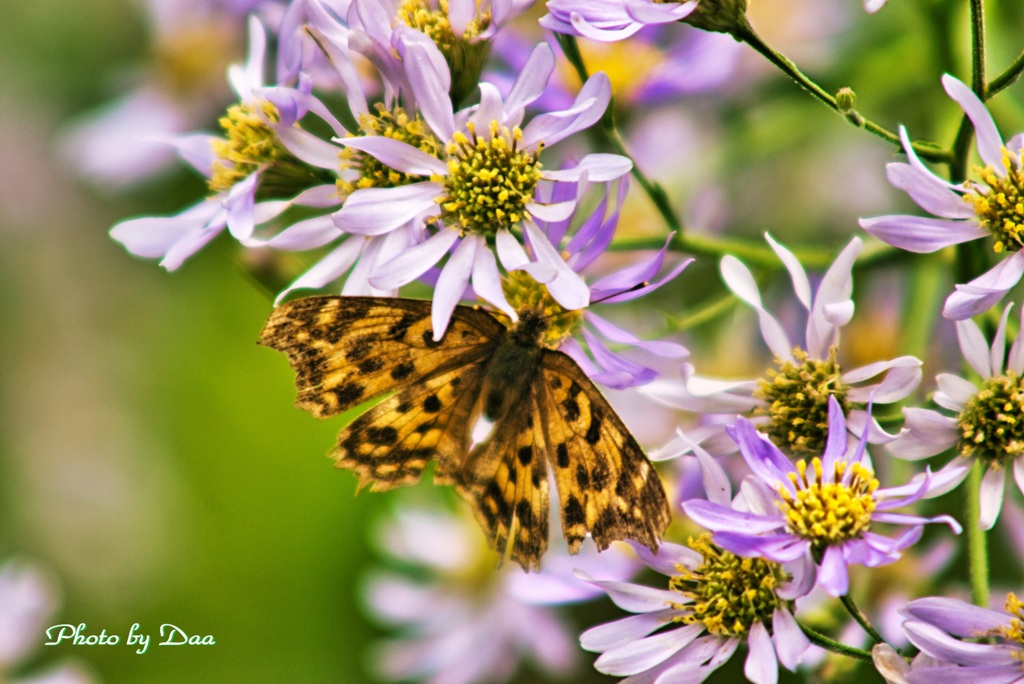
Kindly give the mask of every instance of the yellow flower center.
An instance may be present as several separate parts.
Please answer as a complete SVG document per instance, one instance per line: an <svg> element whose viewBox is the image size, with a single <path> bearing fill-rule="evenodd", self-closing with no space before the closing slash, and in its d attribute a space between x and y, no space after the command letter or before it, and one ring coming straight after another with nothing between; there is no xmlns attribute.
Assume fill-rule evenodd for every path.
<svg viewBox="0 0 1024 684"><path fill-rule="evenodd" d="M505 277L502 284L507 301L520 317L527 311L533 312L534 318L543 319L546 325L541 334L540 344L551 349L557 349L563 341L581 328L584 316L582 310L565 310L552 298L546 286L536 282L527 272L515 271ZM513 325L505 315L498 313L498 317L508 328Z"/></svg>
<svg viewBox="0 0 1024 684"><path fill-rule="evenodd" d="M653 45L640 41L620 41L608 43L602 43L594 41L581 41L579 44L580 52L591 72L603 71L609 78L613 93L618 97L629 98L635 90L642 86L653 70L666 60L662 51ZM567 78L579 82L575 72L566 61L559 63Z"/></svg>
<svg viewBox="0 0 1024 684"><path fill-rule="evenodd" d="M1005 176L999 175L992 166L975 168L975 173L987 188L981 186L977 183L968 182L964 185L973 190L964 196L964 201L971 204L980 221L981 226L991 232L994 238L993 250L997 253L1020 250L1024 243L1024 169L1021 168L1020 157L1003 148L1002 162L1006 172Z"/></svg>
<svg viewBox="0 0 1024 684"><path fill-rule="evenodd" d="M1000 627L1000 635L1007 639L1017 642L1024 645L1024 603L1014 593L1010 592L1007 597L1005 605L1005 610L1013 616L1008 626Z"/></svg>
<svg viewBox="0 0 1024 684"><path fill-rule="evenodd" d="M447 176L433 179L444 184L444 195L437 200L442 208L444 222L463 231L491 236L501 228L508 228L530 217L526 208L541 177L541 166L535 154L521 149L523 139L521 130L517 127L511 131L492 120L489 137L478 137L472 124L467 125L469 136L458 131L447 147L449 172Z"/></svg>
<svg viewBox="0 0 1024 684"><path fill-rule="evenodd" d="M440 158L441 144L418 114L411 118L400 106L391 111L378 102L375 113L366 113L359 117L360 130L366 135L382 136L401 141L432 156ZM340 194L345 197L359 188L389 188L424 180L417 176L411 176L388 167L371 155L352 148L344 148L340 153L342 168L358 168L361 174L358 180L353 182L338 178L337 185Z"/></svg>
<svg viewBox="0 0 1024 684"><path fill-rule="evenodd" d="M676 622L687 624L702 623L710 634L725 636L744 636L756 621L770 627L775 609L788 604L777 596L776 588L789 578L778 563L760 558L743 558L722 549L712 543L710 534L704 534L697 538L690 538L686 545L703 555L703 563L692 571L681 565L677 566L679 574L670 579L669 588L693 600L691 604L673 604L672 608L686 612L675 618Z"/></svg>
<svg viewBox="0 0 1024 684"><path fill-rule="evenodd" d="M807 461L801 460L796 463L798 473L790 473L789 478L796 490L795 497L782 484L777 485L782 501L778 503L786 518L788 531L812 542L817 550L858 537L870 529L870 519L875 507L874 493L880 484L871 471L858 463L849 465L843 460L835 462L833 476L829 482L825 481L821 458L815 457L811 463L813 478L809 477ZM840 482L848 467L852 474L848 485Z"/></svg>
<svg viewBox="0 0 1024 684"><path fill-rule="evenodd" d="M970 399L957 420L960 433L960 448L962 454L983 459L992 467L1000 467L1024 454L1024 380L1013 371L1007 371L1006 374L986 380L977 394Z"/></svg>
<svg viewBox="0 0 1024 684"><path fill-rule="evenodd" d="M209 188L216 193L227 190L262 166L271 164L287 153L279 143L273 130L267 122L278 122L280 118L276 107L267 100L258 103L232 105L218 122L227 134L225 138L212 141L213 150L219 159L213 163L213 174L209 181Z"/></svg>
<svg viewBox="0 0 1024 684"><path fill-rule="evenodd" d="M456 36L448 17L449 7L448 0L439 0L436 9L429 0L402 0L397 13L398 21L427 35L438 47L447 58L452 52L457 40L470 40L476 37L490 25L490 13L478 15L468 23L466 28L461 36Z"/></svg>
<svg viewBox="0 0 1024 684"><path fill-rule="evenodd" d="M777 369L769 369L765 377L759 380L754 396L765 401L767 406L756 409L755 414L770 417L767 432L772 442L781 448L787 448L796 453L822 453L827 442L828 424L828 401L830 396L835 396L845 414L849 408L846 396L849 389L841 380L841 370L836 360L836 350L833 346L827 360L811 359L803 349L794 348L792 353L796 362L776 360Z"/></svg>

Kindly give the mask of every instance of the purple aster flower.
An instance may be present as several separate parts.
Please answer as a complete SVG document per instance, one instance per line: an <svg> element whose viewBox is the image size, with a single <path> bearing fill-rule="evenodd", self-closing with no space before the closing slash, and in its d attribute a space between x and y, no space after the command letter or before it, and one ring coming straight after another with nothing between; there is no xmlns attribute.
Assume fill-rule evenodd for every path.
<svg viewBox="0 0 1024 684"><path fill-rule="evenodd" d="M646 26L679 21L691 14L698 6L696 0L684 2L658 2L654 0L548 0L547 7L549 13L539 20L542 26L552 31L608 42L621 40L631 37Z"/></svg>
<svg viewBox="0 0 1024 684"><path fill-rule="evenodd" d="M450 77L446 65L436 58L436 50L416 40L404 44L410 83L423 119L443 146L440 158L399 140L374 135L336 140L347 147L367 154L396 172L425 180L397 187L355 189L335 217L336 227L351 234L381 235L413 221L437 223L437 230L427 239L371 273L370 285L388 291L421 277L451 251L451 255L438 276L433 309L434 336L438 339L443 335L452 311L471 281L476 294L515 319L515 312L502 295L497 265L490 246L492 240L506 270L524 269L542 280L561 275L549 284L551 295L564 309L581 309L589 303L589 291L582 279L568 268L553 249L547 251L556 271L506 259L521 254L510 246L518 241L512 230L540 237L534 218L555 222L569 217L576 204L575 197L552 205L539 201L536 193L543 182L576 182L583 178L603 183L628 173L632 162L618 155L592 154L584 157L576 167L557 171L541 170L540 150L596 123L608 104L611 92L607 78L598 73L585 84L572 108L538 115L521 129L525 107L540 95L554 67L554 55L546 45L537 46L508 96L503 99L493 85L482 82L480 104L454 114L449 96ZM534 239L534 250L542 249Z"/></svg>
<svg viewBox="0 0 1024 684"><path fill-rule="evenodd" d="M913 503L962 474L959 470L935 475L927 473L917 482L893 488L879 488L879 482L862 462L866 444L866 430L853 453L847 458L846 424L838 401L830 397L828 440L821 456L792 463L749 421L741 417L730 431L753 475L745 479L743 509L726 506L722 502L694 500L683 503L684 510L694 521L715 532L715 542L738 555L762 557L782 563L793 569L793 583L805 593L814 585L816 575L825 591L836 597L848 592L848 567L851 563L875 567L897 561L902 551L920 539L924 523L945 522L958 534L961 526L947 514L930 518L890 512ZM879 522L909 527L895 539L884 537L871 529Z"/></svg>
<svg viewBox="0 0 1024 684"><path fill-rule="evenodd" d="M667 590L609 579L595 580L582 571L576 574L604 590L619 607L636 615L589 629L580 636L582 648L601 653L594 666L606 675L629 676L626 682L702 682L729 659L743 641L749 647L743 674L755 684L774 684L777 680L779 663L793 672L810 644L793 617L793 602L780 597L776 589L787 580L781 565L766 559L741 558L719 547L706 534L682 546L663 542L656 555L640 545L631 545L649 568L670 578Z"/></svg>
<svg viewBox="0 0 1024 684"><path fill-rule="evenodd" d="M36 647L40 645L59 602L57 589L52 581L39 567L22 560L16 559L7 561L0 566L0 679L14 684L89 684L95 680L79 663L68 660L25 677L15 675Z"/></svg>
<svg viewBox="0 0 1024 684"><path fill-rule="evenodd" d="M956 446L959 453L943 470L958 469L962 476L950 482L950 488L958 485L975 459L987 467L981 485L981 504L980 526L989 530L998 519L1003 503L1007 470L1011 468L1019 489L1024 493L1024 408L1024 336L1018 335L1006 356L1006 327L1012 304L1007 304L990 347L980 328L970 319L956 322L959 345L965 361L981 378L981 386L956 375L945 373L936 376L938 388L933 397L935 404L956 414L951 416L930 409L904 408L905 424L909 431L886 447L894 456L912 460L928 458Z"/></svg>
<svg viewBox="0 0 1024 684"><path fill-rule="evenodd" d="M950 682L969 682L973 684L1017 684L1024 680L1024 604L1011 592L1007 598L1004 611L982 608L956 599L932 597L915 600L907 604L903 612L908 619L902 624L910 642L938 663L922 666L917 664L905 675L909 684L930 684Z"/></svg>
<svg viewBox="0 0 1024 684"><path fill-rule="evenodd" d="M945 90L961 107L972 122L976 132L978 152L985 167L975 167L974 178L960 185L950 184L928 170L914 152L905 129L900 129L904 148L910 163L890 163L887 167L887 176L893 185L903 190L923 209L940 218L898 215L861 219L860 225L871 234L896 247L918 253L929 253L953 245L976 239L992 237L994 254L1012 253L986 273L966 284L956 284L956 291L947 298L942 315L951 320L966 319L989 309L1017 284L1024 272L1024 169L1021 162L1024 134L1016 135L1005 145L985 105L966 85L950 75L943 75L942 82Z"/></svg>
<svg viewBox="0 0 1024 684"><path fill-rule="evenodd" d="M407 568L416 567L416 574L380 569L368 577L364 596L373 616L402 632L378 645L372 664L379 674L389 679L413 679L440 684L471 684L475 682L505 681L513 675L521 660L533 661L543 671L564 677L576 667L577 655L570 630L557 607L596 598L601 591L573 577L573 567L581 564L590 570L625 580L636 572L637 562L614 548L599 555L591 546L576 556L554 549L544 557L540 572L527 574L508 566L495 569L493 555L475 523L467 517L457 517L432 509L402 508L378 536L387 555Z"/></svg>
<svg viewBox="0 0 1024 684"><path fill-rule="evenodd" d="M921 362L911 355L878 362L843 372L837 360L841 328L851 320L854 310L852 296L852 268L862 243L854 237L826 272L813 295L807 274L795 256L766 233L766 240L788 270L797 299L808 314L803 347L793 345L781 323L765 309L755 279L747 267L731 255L721 259L720 272L731 292L758 312L761 334L776 359L775 367L759 380L724 380L700 377L689 367L683 367L683 381L661 380L642 389L646 395L680 409L708 413L741 413L753 410L756 424L763 428L777 445L796 454L819 452L825 446L830 402L834 397L843 409L853 442L868 425L868 441L875 444L894 440L862 407L869 401L878 404L897 402L908 396L920 384ZM710 425L689 436L697 442L715 441L721 447L723 425Z"/></svg>
<svg viewBox="0 0 1024 684"><path fill-rule="evenodd" d="M178 268L185 260L226 228L232 236L244 244L251 240L256 226L277 216L293 204L322 205L324 199L319 189L300 193L290 201L255 201L259 190L276 195L283 189L306 188L317 181L315 174L279 142L278 131L290 128L312 107L325 120L336 123L333 116L310 95L311 84L307 81L296 88L263 86L262 74L267 35L258 19L250 17L250 52L246 65L233 65L229 71L229 78L242 103L230 108L220 122L227 134L226 138L197 134L181 137L173 143L183 158L209 179L209 187L215 194L174 217L145 217L122 222L112 227L111 236L134 254L145 257L162 257L161 265L170 270Z"/></svg>

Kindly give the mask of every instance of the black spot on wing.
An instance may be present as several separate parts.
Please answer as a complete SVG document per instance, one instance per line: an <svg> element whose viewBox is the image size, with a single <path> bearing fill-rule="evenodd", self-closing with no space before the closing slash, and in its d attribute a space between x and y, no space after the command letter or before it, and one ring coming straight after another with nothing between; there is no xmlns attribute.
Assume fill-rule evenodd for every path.
<svg viewBox="0 0 1024 684"><path fill-rule="evenodd" d="M563 442L557 445L556 450L556 456L559 467L563 468L567 468L570 464L568 449L566 444Z"/></svg>
<svg viewBox="0 0 1024 684"><path fill-rule="evenodd" d="M531 463L533 456L533 449L531 445L527 445L519 448L517 455L519 461L523 466L527 466Z"/></svg>
<svg viewBox="0 0 1024 684"><path fill-rule="evenodd" d="M431 413L436 413L440 411L442 407L442 405L436 394L432 394L424 399L422 406L424 411Z"/></svg>

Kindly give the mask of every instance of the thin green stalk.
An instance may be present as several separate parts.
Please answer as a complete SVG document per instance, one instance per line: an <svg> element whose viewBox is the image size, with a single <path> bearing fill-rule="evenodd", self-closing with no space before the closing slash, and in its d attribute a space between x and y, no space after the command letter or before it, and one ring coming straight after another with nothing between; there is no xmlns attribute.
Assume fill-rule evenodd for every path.
<svg viewBox="0 0 1024 684"><path fill-rule="evenodd" d="M988 607L989 591L989 576L986 531L980 527L980 491L984 468L984 464L976 459L968 476L966 495L966 524L968 541L970 577L972 592L972 599L976 606Z"/></svg>
<svg viewBox="0 0 1024 684"><path fill-rule="evenodd" d="M986 99L990 99L1000 92L1014 83L1024 72L1024 51L1022 51L1006 70L992 80L988 85L986 92Z"/></svg>
<svg viewBox="0 0 1024 684"><path fill-rule="evenodd" d="M881 635L870 622L866 615L859 609L849 595L840 596L840 600L852 616L876 643L885 643L885 639Z"/></svg>
<svg viewBox="0 0 1024 684"><path fill-rule="evenodd" d="M813 96L834 111L840 114L850 123L900 148L901 140L897 134L866 118L855 110L841 108L834 97L801 71L793 62L766 43L754 30L748 23L733 32L734 37L746 43ZM913 143L913 148L919 157L938 162L949 163L951 159L950 152L919 143Z"/></svg>
<svg viewBox="0 0 1024 684"><path fill-rule="evenodd" d="M684 227L682 221L672 206L667 194L661 185L647 177L633 158L618 128L614 114L614 102L610 101L600 123L605 139L617 153L634 161L631 173L643 190L648 196L671 231L682 234ZM574 36L563 34L557 34L557 39L567 59L574 68L581 83L585 83L590 76Z"/></svg>
<svg viewBox="0 0 1024 684"><path fill-rule="evenodd" d="M674 236L668 246L671 251L688 253L693 255L719 257L729 253L751 264L777 270L782 266L776 254L759 239L727 238L690 233ZM836 248L819 248L802 245L789 247L804 267L810 270L824 270L830 267L838 251ZM869 240L865 246L856 264L857 269L885 262L891 258L902 254L898 249L879 241ZM664 237L619 238L609 245L609 251L657 250L664 246Z"/></svg>
<svg viewBox="0 0 1024 684"><path fill-rule="evenodd" d="M972 90L983 102L986 98L985 48L984 4L982 0L970 0L971 36L971 44Z"/></svg>
<svg viewBox="0 0 1024 684"><path fill-rule="evenodd" d="M812 643L831 652L839 654L862 661L872 662L872 657L871 653L865 650L845 645L801 623L798 623L802 631Z"/></svg>

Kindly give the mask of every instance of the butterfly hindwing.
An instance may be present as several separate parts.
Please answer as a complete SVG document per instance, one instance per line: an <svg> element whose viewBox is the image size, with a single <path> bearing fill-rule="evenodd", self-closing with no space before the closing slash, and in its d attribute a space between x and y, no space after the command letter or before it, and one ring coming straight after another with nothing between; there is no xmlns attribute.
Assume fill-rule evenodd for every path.
<svg viewBox="0 0 1024 684"><path fill-rule="evenodd" d="M539 427L539 413L531 386L526 385L527 395L511 403L510 411L496 420L489 438L474 448L457 479L457 489L470 504L492 547L502 555L508 555L525 569L539 569L540 559L548 546L550 504L547 459L542 433Z"/></svg>
<svg viewBox="0 0 1024 684"><path fill-rule="evenodd" d="M457 470L463 462L470 445L469 431L473 421L471 417L482 383L484 367L477 361L429 377L404 388L367 411L349 425L339 436L338 446L332 454L338 467L351 470L359 477L360 487L370 485L373 492L413 483L418 480L429 459L438 459L438 473ZM435 473L435 482L439 482L439 476Z"/></svg>
<svg viewBox="0 0 1024 684"><path fill-rule="evenodd" d="M458 307L441 341L433 341L429 301L393 298L320 296L294 300L275 309L261 332L260 343L286 353L297 375L297 405L318 417L332 416L386 393L489 356L497 340L505 335L505 328L489 314L469 307Z"/></svg>
<svg viewBox="0 0 1024 684"><path fill-rule="evenodd" d="M571 357L559 351L543 350L536 386L545 441L559 494L564 535L572 553L578 549L587 533L591 534L598 548L604 550L613 541L629 538L638 541L654 550L671 517L665 493L657 473L628 429L600 392Z"/></svg>

